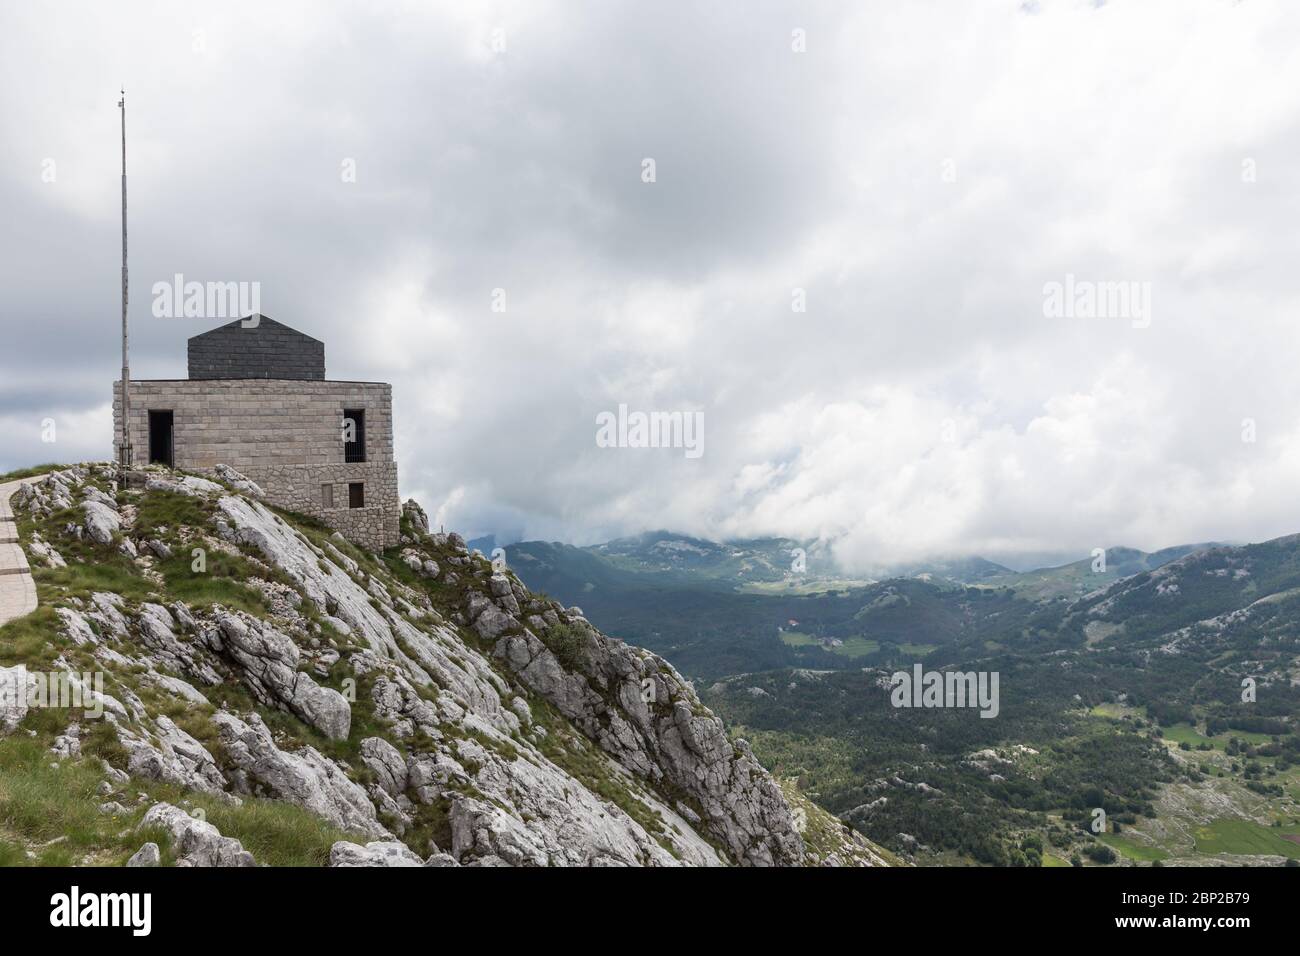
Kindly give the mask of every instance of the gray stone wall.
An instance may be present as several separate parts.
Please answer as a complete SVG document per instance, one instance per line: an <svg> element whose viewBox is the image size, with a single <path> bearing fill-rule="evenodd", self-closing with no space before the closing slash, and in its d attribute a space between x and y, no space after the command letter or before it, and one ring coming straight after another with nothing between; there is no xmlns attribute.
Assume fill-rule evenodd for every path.
<svg viewBox="0 0 1300 956"><path fill-rule="evenodd" d="M324 343L262 315L255 327L244 327L239 320L190 338L188 342L188 376L193 380L230 379L250 379L325 380Z"/></svg>
<svg viewBox="0 0 1300 956"><path fill-rule="evenodd" d="M203 473L224 462L260 484L271 503L318 518L363 547L379 550L399 543L400 502L393 450L391 385L379 383L250 379L246 380L149 380L131 382L131 437L137 466L149 463L149 410L173 411L174 466L181 470ZM344 463L343 409L365 408L366 462ZM365 508L349 508L348 483L364 483ZM121 421L120 384L113 383L114 435L118 435ZM332 487L333 508L325 507L323 485Z"/></svg>

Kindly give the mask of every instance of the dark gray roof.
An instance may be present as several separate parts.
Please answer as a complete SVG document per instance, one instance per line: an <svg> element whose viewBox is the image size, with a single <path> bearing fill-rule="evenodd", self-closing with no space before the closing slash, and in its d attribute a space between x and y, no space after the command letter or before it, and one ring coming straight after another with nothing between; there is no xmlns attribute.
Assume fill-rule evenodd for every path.
<svg viewBox="0 0 1300 956"><path fill-rule="evenodd" d="M190 379L264 379L325 380L324 343L264 315L259 317L256 326L244 327L251 318L240 319L192 337L188 341L188 373Z"/></svg>

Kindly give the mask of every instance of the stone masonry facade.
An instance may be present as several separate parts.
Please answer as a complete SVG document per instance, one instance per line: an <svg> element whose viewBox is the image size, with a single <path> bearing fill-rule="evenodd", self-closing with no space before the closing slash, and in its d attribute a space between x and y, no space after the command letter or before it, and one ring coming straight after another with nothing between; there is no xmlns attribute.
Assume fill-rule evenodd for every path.
<svg viewBox="0 0 1300 956"><path fill-rule="evenodd" d="M150 461L150 411L172 411L172 466L180 470L209 474L217 464L227 464L259 484L272 504L318 518L360 546L379 551L399 543L400 502L393 445L391 385L380 383L264 378L213 378L205 379L132 381L130 435L138 466ZM344 409L364 409L364 462L345 462ZM114 435L121 433L120 383L114 383ZM354 485L360 485L360 502L356 501Z"/></svg>

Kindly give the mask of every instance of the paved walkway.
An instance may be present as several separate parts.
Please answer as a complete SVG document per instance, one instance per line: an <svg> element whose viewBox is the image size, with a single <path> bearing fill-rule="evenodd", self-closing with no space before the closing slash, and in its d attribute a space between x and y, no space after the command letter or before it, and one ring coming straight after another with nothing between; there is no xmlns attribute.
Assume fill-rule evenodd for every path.
<svg viewBox="0 0 1300 956"><path fill-rule="evenodd" d="M37 606L36 589L25 554L18 543L18 534L9 500L24 481L14 481L0 485L0 625L35 610Z"/></svg>

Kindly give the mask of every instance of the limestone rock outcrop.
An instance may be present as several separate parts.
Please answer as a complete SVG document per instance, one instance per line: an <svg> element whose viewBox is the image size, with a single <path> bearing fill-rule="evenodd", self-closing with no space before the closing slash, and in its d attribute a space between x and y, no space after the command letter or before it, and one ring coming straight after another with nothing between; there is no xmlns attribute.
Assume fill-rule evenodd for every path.
<svg viewBox="0 0 1300 956"><path fill-rule="evenodd" d="M116 491L110 466L64 468L24 485L12 500L30 515L51 552L66 538L109 554L139 574L140 587L119 595L97 590L57 599L51 643L106 670L108 684L100 696L106 729L69 725L48 744L61 759L88 760L92 736L116 813L129 812L128 780L155 781L225 802L234 811L261 800L284 801L348 836L328 845L331 866L642 866L799 865L873 860L869 846L805 847L800 816L743 740L733 740L680 674L663 658L604 635L575 609L531 592L509 571L470 551L459 534L431 532L424 509L411 500L403 507L402 541L385 555L367 554L325 530L297 525L258 500L258 489L235 471L215 469L223 484L157 469L125 491ZM170 803L151 807L139 825L164 828L184 865L253 865L243 846ZM197 585L206 600L188 601L171 592L159 564L200 547L222 571ZM184 522L149 527L141 518L152 496L163 496ZM28 716L17 706L0 711L0 729L18 727ZM159 856L144 846L130 865L155 865ZM53 517L80 507L81 524Z"/></svg>
<svg viewBox="0 0 1300 956"><path fill-rule="evenodd" d="M251 867L257 865L252 854L246 851L238 840L222 836L217 828L204 820L192 816L180 808L167 803L157 803L146 812L140 824L140 828L161 827L171 834L173 848L177 855L177 865L199 867ZM153 854L147 853L144 846L133 859L146 855L134 865L149 865L143 860L156 855L156 844Z"/></svg>
<svg viewBox="0 0 1300 956"><path fill-rule="evenodd" d="M264 704L285 707L332 740L345 740L348 736L352 713L347 701L338 691L318 685L311 676L298 670L302 654L291 639L268 624L243 613L218 610L213 617L211 626L200 630L202 641L212 650L233 660L256 698Z"/></svg>

